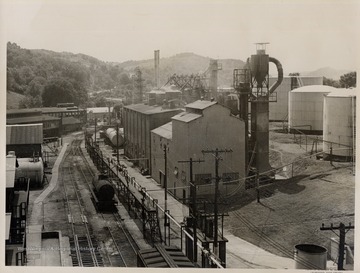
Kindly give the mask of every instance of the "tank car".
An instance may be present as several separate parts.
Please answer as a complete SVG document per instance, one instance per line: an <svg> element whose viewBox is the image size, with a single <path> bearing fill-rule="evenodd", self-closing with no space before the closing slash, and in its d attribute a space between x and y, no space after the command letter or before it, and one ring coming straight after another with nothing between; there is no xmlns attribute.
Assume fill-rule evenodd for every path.
<svg viewBox="0 0 360 273"><path fill-rule="evenodd" d="M123 145L124 141L123 132L123 128L119 128L119 135L117 138L117 130L114 128L108 128L106 131L106 136L111 145L115 147L119 147Z"/></svg>
<svg viewBox="0 0 360 273"><path fill-rule="evenodd" d="M100 174L98 177L93 180L93 189L95 196L95 202L97 207L99 211L112 211L115 209L115 205L116 203L114 199L115 194L115 190L111 182L106 174Z"/></svg>

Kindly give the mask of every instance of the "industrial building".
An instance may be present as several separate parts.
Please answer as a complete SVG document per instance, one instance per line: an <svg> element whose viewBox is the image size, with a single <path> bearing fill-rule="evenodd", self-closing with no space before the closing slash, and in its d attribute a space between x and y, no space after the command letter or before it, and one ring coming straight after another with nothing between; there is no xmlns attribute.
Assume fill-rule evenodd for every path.
<svg viewBox="0 0 360 273"><path fill-rule="evenodd" d="M6 157L6 192L5 231L5 265L16 265L20 266L25 264L26 250L26 239L27 217L27 213L29 202L29 180L25 177L23 177L16 179L15 174L17 166L16 159L14 155L11 154Z"/></svg>
<svg viewBox="0 0 360 273"><path fill-rule="evenodd" d="M324 110L323 115L323 150L328 156L330 153L330 148L333 157L350 160L354 156L356 136L356 89L338 89L325 96L323 99Z"/></svg>
<svg viewBox="0 0 360 273"><path fill-rule="evenodd" d="M181 112L181 108L170 108L173 106L166 103L161 106L155 105L135 104L124 107L123 112L125 147L124 151L125 155L136 163L143 169L149 171L151 170L150 153L151 155L151 130L152 130L170 121L172 117Z"/></svg>
<svg viewBox="0 0 360 273"><path fill-rule="evenodd" d="M43 114L41 110L37 109L18 109L14 110L7 110L7 117L6 122L8 125L25 124L36 124L41 123L43 126L43 133L44 137L56 137L60 136L61 118L53 116Z"/></svg>
<svg viewBox="0 0 360 273"><path fill-rule="evenodd" d="M291 91L289 95L289 118L288 127L290 131L294 131L298 130L303 132L315 134L322 134L323 130L323 114L324 96L336 90L336 88L330 86L318 85L311 85L298 88Z"/></svg>
<svg viewBox="0 0 360 273"><path fill-rule="evenodd" d="M43 131L43 124L26 124L24 125L6 125L6 152L13 151L18 158L31 158L35 156L40 157L42 156Z"/></svg>
<svg viewBox="0 0 360 273"><path fill-rule="evenodd" d="M171 122L153 130L151 134L151 168L152 177L159 183L164 184L164 152L166 151L168 160L167 165L168 188L173 195L179 198L188 198L190 177L188 164L181 164L179 161L192 159L197 160L201 159L206 161L195 165L193 171L195 184L199 186L198 191L198 195L206 195L213 194L215 182L214 158L210 155L206 156L201 151L208 149L230 149L233 151L222 155L222 159L219 169L219 174L221 178L219 189L221 193L226 194L232 191L235 186L239 183L239 179L245 178L245 126L244 121L231 115L229 109L215 102L198 100L185 106L186 112L181 113L173 117Z"/></svg>
<svg viewBox="0 0 360 273"><path fill-rule="evenodd" d="M31 124L27 125L7 125L6 130L6 152L16 156L17 167L16 172L16 179L23 177L28 177L31 187L36 186L41 186L44 178L44 164L42 158L43 154L42 147L43 139L42 128L42 124Z"/></svg>
<svg viewBox="0 0 360 273"><path fill-rule="evenodd" d="M272 99L269 106L269 121L288 121L289 92L294 89L304 86L313 85L323 85L323 77L294 76L287 76L283 78L281 83L273 93L272 95ZM269 84L272 85L278 79L275 77L269 77Z"/></svg>
<svg viewBox="0 0 360 273"><path fill-rule="evenodd" d="M55 137L60 137L62 133L77 130L82 127L86 120L86 109L81 109L75 106L71 106L69 107L45 107L41 108L21 109L13 109L7 110L7 118L6 122L10 125L19 124L28 124L43 123L43 132L44 138Z"/></svg>
<svg viewBox="0 0 360 273"><path fill-rule="evenodd" d="M87 122L91 124L92 123L94 123L95 119L99 122L106 122L110 120L112 118L113 114L113 107L91 107L93 108L88 108L86 109L87 117Z"/></svg>

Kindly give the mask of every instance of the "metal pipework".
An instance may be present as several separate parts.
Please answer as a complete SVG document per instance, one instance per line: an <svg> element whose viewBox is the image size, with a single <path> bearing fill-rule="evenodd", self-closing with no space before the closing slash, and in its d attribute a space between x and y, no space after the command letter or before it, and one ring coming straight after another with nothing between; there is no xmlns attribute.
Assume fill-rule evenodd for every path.
<svg viewBox="0 0 360 273"><path fill-rule="evenodd" d="M283 79L283 71L281 63L276 59L272 57L269 57L269 62L271 62L275 64L277 68L278 74L278 78L276 82L269 88L269 94L272 94L275 90L281 83Z"/></svg>

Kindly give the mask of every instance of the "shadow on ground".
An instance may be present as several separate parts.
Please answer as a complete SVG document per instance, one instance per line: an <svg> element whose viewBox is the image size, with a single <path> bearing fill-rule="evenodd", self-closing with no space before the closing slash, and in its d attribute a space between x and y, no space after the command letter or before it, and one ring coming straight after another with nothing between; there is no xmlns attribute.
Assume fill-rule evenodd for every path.
<svg viewBox="0 0 360 273"><path fill-rule="evenodd" d="M268 185L260 187L260 204L262 199L271 198L276 192L280 192L286 194L297 194L305 190L306 186L298 184L305 178L309 177L309 175L299 175L292 178L281 180L277 180ZM256 189L249 189L235 195L231 197L227 198L220 199L219 206L223 212L227 211L228 212L240 209L257 200L257 193Z"/></svg>

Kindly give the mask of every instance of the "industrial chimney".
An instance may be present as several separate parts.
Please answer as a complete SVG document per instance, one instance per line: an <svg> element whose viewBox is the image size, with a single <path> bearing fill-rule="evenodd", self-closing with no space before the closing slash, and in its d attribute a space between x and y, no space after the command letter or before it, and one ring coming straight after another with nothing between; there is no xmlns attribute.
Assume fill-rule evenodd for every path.
<svg viewBox="0 0 360 273"><path fill-rule="evenodd" d="M160 83L159 66L159 56L160 52L159 50L155 50L154 53L155 69L155 81L156 89L159 89L160 87Z"/></svg>
<svg viewBox="0 0 360 273"><path fill-rule="evenodd" d="M217 95L218 79L218 61L211 58L209 67L210 73L209 86L211 94L211 98L217 99Z"/></svg>

